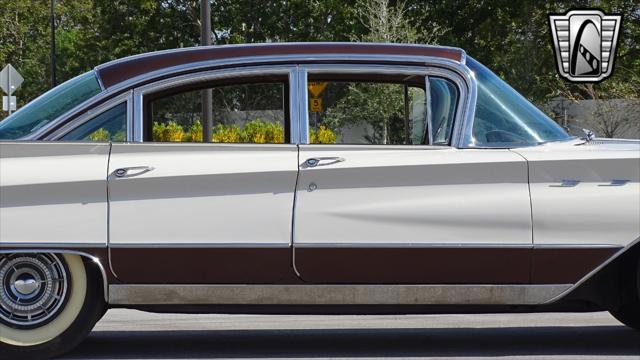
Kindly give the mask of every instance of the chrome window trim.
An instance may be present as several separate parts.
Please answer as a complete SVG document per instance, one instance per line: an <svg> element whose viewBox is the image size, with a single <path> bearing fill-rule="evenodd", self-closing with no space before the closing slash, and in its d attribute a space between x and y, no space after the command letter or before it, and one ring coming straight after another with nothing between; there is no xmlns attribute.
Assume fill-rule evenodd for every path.
<svg viewBox="0 0 640 360"><path fill-rule="evenodd" d="M297 109L297 102L294 101L297 94L291 94L296 90L294 81L297 79L297 70L295 65L274 65L270 66L260 66L239 68L223 69L192 73L165 79L141 86L133 90L134 104L134 124L133 141L138 142L143 142L144 132L144 97L153 93L185 85L218 80L223 79L249 77L259 75L287 75L290 83L289 107L290 129L291 139L289 144L296 144L297 139L294 134L297 130L297 123L299 122L296 115Z"/></svg>
<svg viewBox="0 0 640 360"><path fill-rule="evenodd" d="M103 287L104 299L106 303L109 303L109 284L107 276L105 269L103 265L100 261L100 259L87 253L75 250L69 250L52 247L57 245L46 245L50 248L37 248L39 249L30 248L6 250L0 249L0 254L27 253L42 253L65 254L73 254L81 256L87 258L97 265L99 269L103 279ZM73 246L78 246L78 244L74 244ZM28 245L34 245L33 243Z"/></svg>
<svg viewBox="0 0 640 360"><path fill-rule="evenodd" d="M471 126L466 124L474 119L476 96L476 81L475 77L468 67L462 62L440 57L426 56L385 55L373 54L369 55L345 53L347 54L321 54L311 55L305 54L289 55L242 57L232 58L221 60L212 60L185 64L161 69L137 76L112 86L99 94L77 106L22 140L38 140L45 134L74 116L80 111L116 94L122 91L129 90L140 83L151 81L156 78L167 77L177 73L190 72L196 72L201 70L224 66L236 66L240 69L247 66L267 63L284 63L290 66L294 66L298 63L312 63L316 61L327 62L362 62L366 64L386 63L388 67L394 67L393 63L400 63L415 62L417 66L441 67L457 72L469 85L469 103L463 118L457 118L454 127L452 146L462 147L462 143L458 139L462 130ZM133 110L136 114L141 105L134 96ZM100 78L99 70L107 65L95 67L97 77ZM141 57L147 55L142 53Z"/></svg>
<svg viewBox="0 0 640 360"><path fill-rule="evenodd" d="M463 138L460 133L461 129L465 127L466 122L472 121L475 110L475 86L477 85L471 78L466 76L469 73L461 72L454 68L443 68L429 64L421 66L365 64L305 64L300 66L306 71L307 76L300 76L304 80L303 84L300 88L302 92L299 97L308 97L307 93L308 73L324 74L328 73L373 74L412 75L425 77L425 84L428 85L428 78L430 76L444 78L454 83L458 90L460 99L456 107L456 111L453 130L451 135L450 146L457 147L461 147L461 142ZM302 124L307 127L307 139L308 137L309 121L309 116L305 106L300 115L300 119ZM428 126L429 137L432 138L430 122ZM404 145L381 145L387 147L394 146L406 146ZM301 142L301 144L309 144L308 138L306 142ZM428 86L427 86L424 92L428 92ZM430 116L430 106L427 111ZM432 146L432 140L428 146Z"/></svg>
<svg viewBox="0 0 640 360"><path fill-rule="evenodd" d="M430 76L426 74L425 79L425 98L426 114L427 132L428 144L433 146L433 140L434 136L433 131L432 108L431 94L430 87ZM455 118L454 121L455 123Z"/></svg>
<svg viewBox="0 0 640 360"><path fill-rule="evenodd" d="M127 141L132 141L132 129L133 121L132 117L133 101L132 103L133 90L129 90L105 102L94 108L91 108L81 115L61 127L44 138L43 140L56 140L60 139L70 132L95 118L97 116L125 102L127 103L127 108L126 112L127 120Z"/></svg>

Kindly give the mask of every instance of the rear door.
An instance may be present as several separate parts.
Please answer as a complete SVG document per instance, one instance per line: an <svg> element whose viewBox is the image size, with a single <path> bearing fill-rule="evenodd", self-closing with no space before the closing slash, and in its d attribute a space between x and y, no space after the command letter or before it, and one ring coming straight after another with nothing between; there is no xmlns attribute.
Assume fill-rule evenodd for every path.
<svg viewBox="0 0 640 360"><path fill-rule="evenodd" d="M144 105L143 142L113 144L109 167L110 228L111 265L117 277L123 281L137 283L265 283L276 282L290 271L290 250L292 209L297 170L297 145L291 144L289 84L290 69L282 67L272 71L245 69L236 77L228 72L193 75L137 91ZM211 142L203 142L202 102L211 91L212 125Z"/></svg>
<svg viewBox="0 0 640 360"><path fill-rule="evenodd" d="M526 163L522 157L508 150L474 149L460 150L448 146L457 109L463 100L458 85L445 77L429 76L429 91L425 93L425 77L401 70L396 74L360 71L356 73L330 73L309 69L310 105L321 99L322 107L311 107L309 130L311 144L300 146L300 172L296 196L294 227L294 264L302 280L314 283L376 283L455 284L484 283L523 284L529 282L531 238L531 218ZM317 88L325 88L318 96Z"/></svg>

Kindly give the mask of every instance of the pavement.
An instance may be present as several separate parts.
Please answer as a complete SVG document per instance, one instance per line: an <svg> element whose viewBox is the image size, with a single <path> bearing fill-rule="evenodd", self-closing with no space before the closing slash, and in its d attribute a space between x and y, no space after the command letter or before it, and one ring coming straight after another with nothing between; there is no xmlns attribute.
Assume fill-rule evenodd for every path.
<svg viewBox="0 0 640 360"><path fill-rule="evenodd" d="M640 359L640 332L624 327L606 312L569 314L562 313L457 315L315 316L289 315L205 315L153 314L130 310L117 309L109 311L86 340L64 359L331 359L465 359L499 357L506 359Z"/></svg>

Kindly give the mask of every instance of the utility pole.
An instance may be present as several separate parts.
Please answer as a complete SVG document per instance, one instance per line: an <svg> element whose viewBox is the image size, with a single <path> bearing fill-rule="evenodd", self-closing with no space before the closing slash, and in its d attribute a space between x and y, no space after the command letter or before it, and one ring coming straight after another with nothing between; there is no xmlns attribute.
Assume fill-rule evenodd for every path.
<svg viewBox="0 0 640 360"><path fill-rule="evenodd" d="M210 142L211 140L213 124L212 103L212 91L210 88L202 91L202 118L203 138L203 142ZM211 30L211 9L209 0L201 0L200 3L201 31L201 46L207 46L212 45Z"/></svg>
<svg viewBox="0 0 640 360"><path fill-rule="evenodd" d="M51 86L52 88L57 85L56 74L56 51L55 28L55 0L51 0L50 4L51 36Z"/></svg>

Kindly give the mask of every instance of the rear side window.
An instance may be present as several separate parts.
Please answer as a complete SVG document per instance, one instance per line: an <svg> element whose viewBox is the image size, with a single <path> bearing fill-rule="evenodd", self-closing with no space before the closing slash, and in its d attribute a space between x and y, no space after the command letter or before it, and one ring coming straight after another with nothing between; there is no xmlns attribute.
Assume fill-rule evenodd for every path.
<svg viewBox="0 0 640 360"><path fill-rule="evenodd" d="M210 140L216 143L251 143L280 144L288 142L288 88L286 82L251 82L236 84L228 84L178 92L151 99L147 104L146 127L145 141L164 142L202 142L204 138L203 113L203 93L207 90L211 91L211 105L212 119Z"/></svg>

